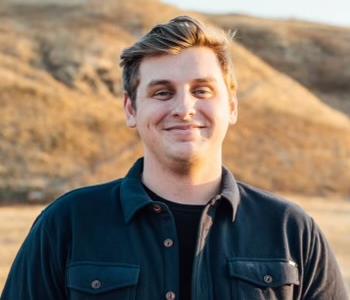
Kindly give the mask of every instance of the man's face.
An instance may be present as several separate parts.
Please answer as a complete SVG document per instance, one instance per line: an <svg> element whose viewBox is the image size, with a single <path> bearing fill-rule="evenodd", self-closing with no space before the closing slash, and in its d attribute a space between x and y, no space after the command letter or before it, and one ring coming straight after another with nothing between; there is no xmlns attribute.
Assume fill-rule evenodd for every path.
<svg viewBox="0 0 350 300"><path fill-rule="evenodd" d="M160 161L166 160L191 162L201 158L209 160L222 155L222 144L229 125L236 122L237 106L235 97L230 99L221 69L215 54L211 49L204 47L194 47L183 50L179 55L167 55L145 58L141 63L139 71L139 84L136 99L136 109L133 108L130 98L125 98L125 110L129 127L136 127L144 145L145 157L150 156Z"/></svg>

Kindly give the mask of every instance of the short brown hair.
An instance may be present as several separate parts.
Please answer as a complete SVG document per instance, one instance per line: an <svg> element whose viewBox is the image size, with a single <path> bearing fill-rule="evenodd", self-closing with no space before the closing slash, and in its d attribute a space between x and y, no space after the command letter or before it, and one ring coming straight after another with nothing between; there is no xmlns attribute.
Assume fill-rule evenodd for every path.
<svg viewBox="0 0 350 300"><path fill-rule="evenodd" d="M196 46L200 46L207 47L213 50L216 55L222 70L227 87L230 94L236 89L236 79L234 74L233 65L229 49L231 40L231 37L223 31L213 27L205 25L197 20L187 16L180 16L171 20L166 24L161 24L156 26L132 46L126 49L122 52L120 65L123 69L123 83L124 89L130 98L135 107L137 93L137 89L139 82L139 68L143 58L147 57L170 54L178 54L184 49Z"/></svg>

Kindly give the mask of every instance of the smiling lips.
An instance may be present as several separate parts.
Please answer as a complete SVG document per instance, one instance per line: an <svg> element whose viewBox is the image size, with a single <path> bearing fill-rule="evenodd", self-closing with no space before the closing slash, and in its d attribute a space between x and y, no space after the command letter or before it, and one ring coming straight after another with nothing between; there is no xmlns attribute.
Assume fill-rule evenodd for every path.
<svg viewBox="0 0 350 300"><path fill-rule="evenodd" d="M180 125L176 125L170 126L165 128L166 131L189 131L193 129L201 129L206 127L202 125L192 124L182 124L184 125L178 124Z"/></svg>
<svg viewBox="0 0 350 300"><path fill-rule="evenodd" d="M192 141L202 134L200 130L207 127L202 125L196 124L177 124L179 125L174 125L166 127L165 131L179 138L183 141Z"/></svg>

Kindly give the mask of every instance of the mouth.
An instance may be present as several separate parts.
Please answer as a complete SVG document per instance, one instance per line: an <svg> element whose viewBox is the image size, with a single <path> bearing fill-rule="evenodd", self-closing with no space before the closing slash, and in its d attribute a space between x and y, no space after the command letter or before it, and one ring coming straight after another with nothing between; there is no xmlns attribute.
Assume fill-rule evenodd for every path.
<svg viewBox="0 0 350 300"><path fill-rule="evenodd" d="M178 124L180 125L176 125L170 126L165 128L166 131L190 131L196 129L201 129L205 128L205 126L197 124L187 124L182 125Z"/></svg>

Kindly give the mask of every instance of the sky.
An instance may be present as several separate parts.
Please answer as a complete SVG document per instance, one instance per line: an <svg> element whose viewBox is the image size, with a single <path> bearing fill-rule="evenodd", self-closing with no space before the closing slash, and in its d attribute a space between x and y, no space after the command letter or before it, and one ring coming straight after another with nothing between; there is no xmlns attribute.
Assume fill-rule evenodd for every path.
<svg viewBox="0 0 350 300"><path fill-rule="evenodd" d="M274 18L280 18L285 19L291 18L330 24L350 27L350 0L295 0L291 1L279 0L204 0L163 0L163 2L173 4L180 8L187 10L193 10L202 12L217 13L240 13L263 17Z"/></svg>

